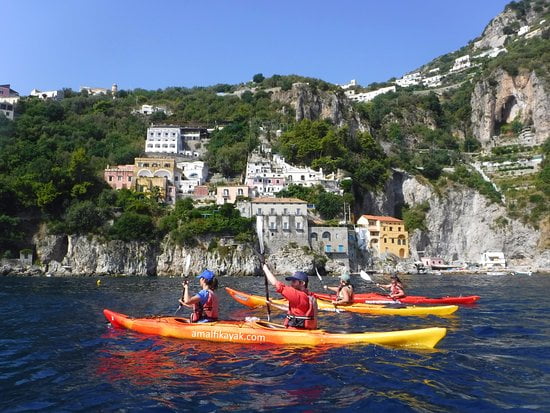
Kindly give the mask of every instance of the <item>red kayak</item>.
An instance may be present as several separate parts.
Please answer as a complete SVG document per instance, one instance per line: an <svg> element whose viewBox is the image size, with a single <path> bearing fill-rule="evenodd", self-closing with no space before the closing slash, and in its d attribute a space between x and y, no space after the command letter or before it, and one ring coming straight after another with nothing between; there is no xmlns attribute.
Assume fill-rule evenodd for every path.
<svg viewBox="0 0 550 413"><path fill-rule="evenodd" d="M420 304L450 304L463 305L474 304L479 300L480 296L449 296L437 298L431 298L423 296L407 296L396 301L391 299L388 295L373 293L365 293L361 294L354 294L354 303L380 304L389 303ZM313 293L317 298L322 300L329 301L335 299L335 295L333 294Z"/></svg>

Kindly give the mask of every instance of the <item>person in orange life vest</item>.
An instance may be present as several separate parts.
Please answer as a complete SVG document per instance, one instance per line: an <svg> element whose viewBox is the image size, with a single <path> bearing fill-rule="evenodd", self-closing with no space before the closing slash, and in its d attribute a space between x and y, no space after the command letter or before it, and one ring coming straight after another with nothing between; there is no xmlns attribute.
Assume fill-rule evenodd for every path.
<svg viewBox="0 0 550 413"><path fill-rule="evenodd" d="M300 271L296 272L291 276L284 279L290 282L290 286L284 284L276 279L266 264L264 264L263 269L269 282L275 287L276 291L282 295L288 302L289 309L284 323L287 328L306 329L317 329L317 302L314 296L307 290L308 282L308 277L306 273Z"/></svg>
<svg viewBox="0 0 550 413"><path fill-rule="evenodd" d="M179 300L179 304L192 308L193 311L190 317L190 322L197 323L217 321L219 312L218 298L214 292L217 288L218 282L213 272L207 269L206 269L196 277L199 281L201 289L196 295L190 297L189 292L189 288L187 280L182 283L184 290L183 298Z"/></svg>
<svg viewBox="0 0 550 413"><path fill-rule="evenodd" d="M353 286L350 281L351 279L349 273L343 273L339 278L340 282L338 287L329 287L325 285L324 288L326 290L330 290L336 293L336 299L332 301L333 304L338 305L348 305L353 304Z"/></svg>
<svg viewBox="0 0 550 413"><path fill-rule="evenodd" d="M390 295L389 293L390 298L395 299L403 298L407 296L404 290L402 282L396 274L392 274L390 278L391 278L391 283L386 285L375 284L378 286L383 288L390 289Z"/></svg>

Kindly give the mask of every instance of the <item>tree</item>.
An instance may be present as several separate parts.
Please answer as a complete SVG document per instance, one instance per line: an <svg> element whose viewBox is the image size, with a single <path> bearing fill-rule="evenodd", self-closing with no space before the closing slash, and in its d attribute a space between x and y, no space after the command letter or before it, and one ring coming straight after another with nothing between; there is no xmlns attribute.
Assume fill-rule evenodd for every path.
<svg viewBox="0 0 550 413"><path fill-rule="evenodd" d="M259 84L257 83L262 83L265 79L264 75L262 73L258 73L253 76L253 82Z"/></svg>
<svg viewBox="0 0 550 413"><path fill-rule="evenodd" d="M69 233L85 234L91 232L95 232L103 223L103 217L100 211L92 201L82 201L80 202L76 201L69 208L66 215L65 222L66 228Z"/></svg>
<svg viewBox="0 0 550 413"><path fill-rule="evenodd" d="M317 198L315 206L316 209L320 214L323 219L334 219L342 213L343 207L343 200L342 196L332 193L326 192L322 192Z"/></svg>
<svg viewBox="0 0 550 413"><path fill-rule="evenodd" d="M127 241L145 241L154 239L157 233L156 229L150 216L131 212L125 212L115 221L110 231L111 238Z"/></svg>

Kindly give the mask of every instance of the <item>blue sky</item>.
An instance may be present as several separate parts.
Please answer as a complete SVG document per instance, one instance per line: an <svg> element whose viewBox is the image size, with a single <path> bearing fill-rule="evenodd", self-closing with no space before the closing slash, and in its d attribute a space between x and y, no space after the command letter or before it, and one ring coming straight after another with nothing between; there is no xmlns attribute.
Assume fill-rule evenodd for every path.
<svg viewBox="0 0 550 413"><path fill-rule="evenodd" d="M76 89L83 85L107 87L116 82L121 89L143 88L154 89L170 86L201 86L219 83L237 83L248 80L256 73L271 74L297 74L321 78L330 82L343 83L355 78L363 85L401 75L442 54L453 51L479 35L490 20L503 9L508 0L375 0L352 1L298 0L198 0L194 1L172 0L144 1L140 0L1 0L3 42L0 69L0 83L9 83L22 94L28 94L33 87L43 90L65 87Z"/></svg>

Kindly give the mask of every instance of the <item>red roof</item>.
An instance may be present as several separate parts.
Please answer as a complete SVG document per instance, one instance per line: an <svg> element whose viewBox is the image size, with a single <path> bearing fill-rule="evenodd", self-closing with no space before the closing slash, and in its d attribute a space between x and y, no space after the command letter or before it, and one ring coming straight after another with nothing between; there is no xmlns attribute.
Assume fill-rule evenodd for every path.
<svg viewBox="0 0 550 413"><path fill-rule="evenodd" d="M367 215L360 216L370 220L374 220L386 222L391 222L402 223L405 221L389 216L385 216Z"/></svg>

